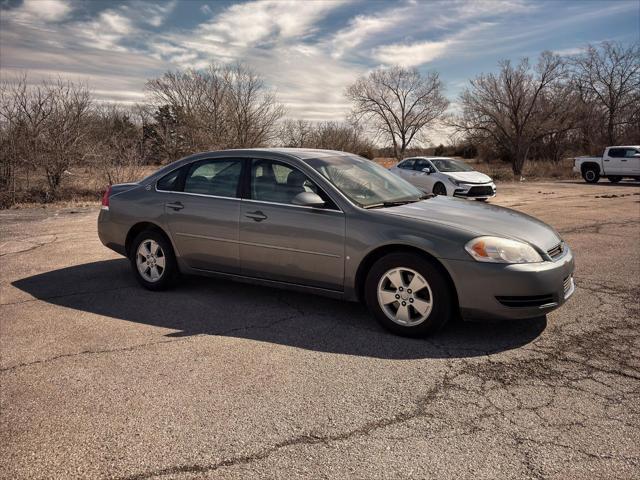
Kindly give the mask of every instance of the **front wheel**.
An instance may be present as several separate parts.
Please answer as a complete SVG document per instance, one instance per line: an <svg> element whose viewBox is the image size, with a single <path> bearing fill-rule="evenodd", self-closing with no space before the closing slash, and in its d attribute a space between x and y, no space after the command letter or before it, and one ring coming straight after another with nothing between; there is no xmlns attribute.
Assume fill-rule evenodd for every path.
<svg viewBox="0 0 640 480"><path fill-rule="evenodd" d="M439 182L434 185L433 189L433 193L436 195L446 196L447 194L446 187L441 183Z"/></svg>
<svg viewBox="0 0 640 480"><path fill-rule="evenodd" d="M599 173L596 169L592 168L588 168L584 170L582 175L584 179L587 183L591 183L594 184L598 182L600 177Z"/></svg>
<svg viewBox="0 0 640 480"><path fill-rule="evenodd" d="M366 278L364 295L367 306L374 316L383 327L397 334L412 337L422 337L437 331L451 319L454 309L454 296L444 275L436 265L429 260L417 254L409 253L392 253L381 258L373 265Z"/></svg>
<svg viewBox="0 0 640 480"><path fill-rule="evenodd" d="M162 234L155 230L145 230L136 236L132 244L130 255L130 259L135 276L138 281L143 287L154 291L163 290L171 286L178 275L178 268L173 249L171 245Z"/></svg>
<svg viewBox="0 0 640 480"><path fill-rule="evenodd" d="M617 183L621 181L622 179L622 177L620 176L609 176L608 178L609 182L613 183Z"/></svg>

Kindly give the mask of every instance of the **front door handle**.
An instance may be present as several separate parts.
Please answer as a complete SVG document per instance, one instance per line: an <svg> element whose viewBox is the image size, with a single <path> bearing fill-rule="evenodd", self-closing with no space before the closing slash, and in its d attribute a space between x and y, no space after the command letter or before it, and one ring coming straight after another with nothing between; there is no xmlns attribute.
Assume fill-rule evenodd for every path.
<svg viewBox="0 0 640 480"><path fill-rule="evenodd" d="M184 205L180 202L177 202L173 203L169 203L165 204L165 206L171 208L176 211L180 210L184 208Z"/></svg>
<svg viewBox="0 0 640 480"><path fill-rule="evenodd" d="M256 211L254 212L249 212L245 214L245 217L250 218L258 222L267 219L267 216L263 214L264 213L260 211Z"/></svg>

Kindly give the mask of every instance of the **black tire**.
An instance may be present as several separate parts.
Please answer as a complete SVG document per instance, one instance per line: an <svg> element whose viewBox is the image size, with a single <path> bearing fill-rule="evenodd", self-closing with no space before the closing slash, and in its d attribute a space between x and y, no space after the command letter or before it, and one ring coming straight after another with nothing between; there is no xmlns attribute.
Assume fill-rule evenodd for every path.
<svg viewBox="0 0 640 480"><path fill-rule="evenodd" d="M433 193L436 195L440 195L445 196L447 195L446 187L440 182L439 182L434 185L433 189Z"/></svg>
<svg viewBox="0 0 640 480"><path fill-rule="evenodd" d="M139 283L147 289L154 291L164 290L172 286L175 282L178 276L179 272L173 249L170 243L162 233L154 229L148 229L138 234L132 242L129 257L134 274ZM141 244L150 241L155 241L159 246L161 251L157 258L164 258L164 267L161 272L159 280L151 281L144 278L138 269L137 262L137 253Z"/></svg>
<svg viewBox="0 0 640 480"><path fill-rule="evenodd" d="M418 254L398 252L386 255L377 261L370 270L365 281L364 294L366 305L379 323L388 330L396 334L409 337L423 337L438 331L453 317L455 308L455 295L451 290L449 283L438 266L428 259ZM420 274L426 281L431 291L431 310L427 317L422 322L415 325L401 325L388 317L378 299L378 286L387 272L396 268L409 268ZM407 309L417 315L417 311L408 305ZM420 295L420 291L413 294ZM401 307L398 302L397 308Z"/></svg>
<svg viewBox="0 0 640 480"><path fill-rule="evenodd" d="M584 180L588 183L594 184L598 182L600 178L600 174L598 170L594 168L590 167L583 170L582 175Z"/></svg>
<svg viewBox="0 0 640 480"><path fill-rule="evenodd" d="M488 198L476 198L475 200L477 201L486 202L488 201Z"/></svg>
<svg viewBox="0 0 640 480"><path fill-rule="evenodd" d="M621 181L622 179L622 177L620 176L610 176L606 178L608 178L609 182L613 183L617 183Z"/></svg>

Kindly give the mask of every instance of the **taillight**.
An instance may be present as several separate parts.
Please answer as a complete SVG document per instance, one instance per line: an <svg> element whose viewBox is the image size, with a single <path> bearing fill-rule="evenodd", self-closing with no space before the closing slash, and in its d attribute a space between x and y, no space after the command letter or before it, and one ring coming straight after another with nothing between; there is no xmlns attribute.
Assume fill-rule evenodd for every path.
<svg viewBox="0 0 640 480"><path fill-rule="evenodd" d="M103 195L102 200L102 204L101 209L105 210L109 210L109 199L112 189L111 185L109 185Z"/></svg>

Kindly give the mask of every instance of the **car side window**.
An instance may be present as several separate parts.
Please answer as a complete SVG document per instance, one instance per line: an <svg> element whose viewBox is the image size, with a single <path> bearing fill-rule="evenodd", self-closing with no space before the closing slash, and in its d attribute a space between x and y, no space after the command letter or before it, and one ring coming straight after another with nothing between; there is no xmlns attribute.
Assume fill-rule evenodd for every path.
<svg viewBox="0 0 640 480"><path fill-rule="evenodd" d="M415 166L415 170L419 171L423 171L425 168L429 168L433 170L433 167L429 161L425 160L421 160L417 161Z"/></svg>
<svg viewBox="0 0 640 480"><path fill-rule="evenodd" d="M613 149L609 149L609 153L607 154L611 157L616 158L624 157L625 156L624 153L625 153L624 149L615 148Z"/></svg>
<svg viewBox="0 0 640 480"><path fill-rule="evenodd" d="M238 187L240 180L242 168L242 161L239 159L216 159L197 162L191 165L186 175L184 185L184 192L222 197L238 198Z"/></svg>
<svg viewBox="0 0 640 480"><path fill-rule="evenodd" d="M179 168L171 172L163 177L158 181L156 186L157 190L166 191L180 191L180 174L182 169Z"/></svg>
<svg viewBox="0 0 640 480"><path fill-rule="evenodd" d="M405 169L413 169L415 161L413 160L407 160L403 162L401 162L398 166L398 168Z"/></svg>
<svg viewBox="0 0 640 480"><path fill-rule="evenodd" d="M280 162L260 159L253 159L251 170L251 198L255 200L275 203L292 204L294 197L303 192L313 192L320 196L326 203L325 209L338 209L330 197L302 172L295 168Z"/></svg>
<svg viewBox="0 0 640 480"><path fill-rule="evenodd" d="M633 158L638 152L637 150L633 149L626 149L625 151L625 155L623 155L627 158Z"/></svg>

